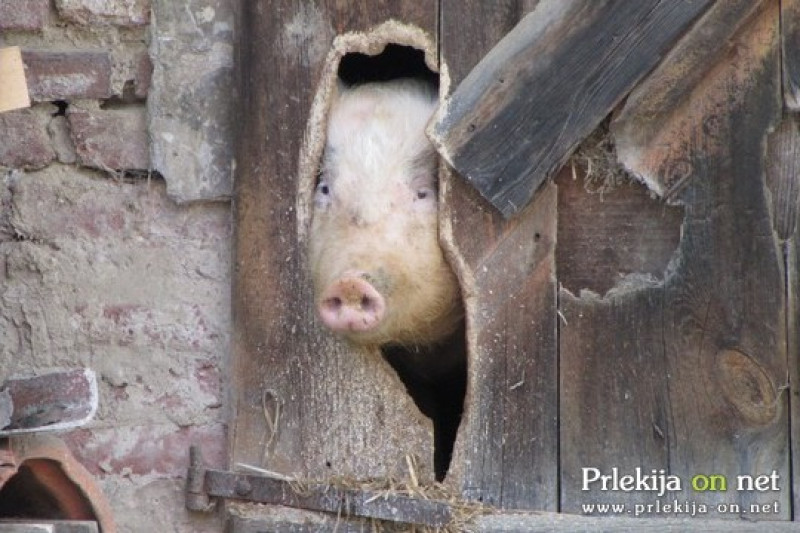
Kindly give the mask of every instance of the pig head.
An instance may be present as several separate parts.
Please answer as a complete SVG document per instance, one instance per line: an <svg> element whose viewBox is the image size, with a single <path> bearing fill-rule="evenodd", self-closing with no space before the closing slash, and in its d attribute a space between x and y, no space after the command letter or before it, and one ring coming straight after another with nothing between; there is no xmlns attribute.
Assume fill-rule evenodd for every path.
<svg viewBox="0 0 800 533"><path fill-rule="evenodd" d="M437 159L434 150L424 134L424 128L436 105L435 90L420 81L405 79L339 89L330 111L325 152L319 180L315 192L309 254L318 314L325 326L359 344L428 345L444 339L458 327L463 315L457 280L444 258L438 239Z"/></svg>

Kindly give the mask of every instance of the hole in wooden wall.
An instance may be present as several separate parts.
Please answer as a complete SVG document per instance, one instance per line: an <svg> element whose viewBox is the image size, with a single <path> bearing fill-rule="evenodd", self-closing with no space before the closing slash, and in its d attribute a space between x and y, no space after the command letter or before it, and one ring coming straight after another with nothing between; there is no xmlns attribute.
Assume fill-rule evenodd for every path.
<svg viewBox="0 0 800 533"><path fill-rule="evenodd" d="M434 432L434 467L436 480L443 480L447 472L461 418L466 386L466 358L465 333L463 326L443 343L432 346L383 346L381 350L385 359L397 374L420 411L431 419ZM429 84L438 93L439 75L430 68L426 60L431 51L414 46L389 42L378 50L370 47L366 50L349 51L343 54L337 66L336 76L340 82L350 86L373 82L381 82L404 78L416 78ZM309 149L309 157L303 165L308 176L312 157L316 154L317 168L321 157L321 150L316 153ZM306 178L301 186L300 195L307 194L309 182ZM321 133L318 128L307 137L318 140ZM302 216L306 212L301 202L299 209ZM301 224L300 235L305 233Z"/></svg>
<svg viewBox="0 0 800 533"><path fill-rule="evenodd" d="M413 47L390 43L385 48L383 52L377 55L369 55L357 52L346 54L341 60L338 71L339 78L347 85L354 85L368 82L385 81L401 78L417 78L425 81L438 89L439 79L438 74L430 70L425 63L425 55L423 51Z"/></svg>
<svg viewBox="0 0 800 533"><path fill-rule="evenodd" d="M684 213L683 208L669 205L653 197L645 186L631 179L621 181L615 178L613 187L601 179L585 180L584 171L567 169L560 173L556 181L558 188L558 232L556 252L556 265L559 282L563 287L577 296L582 291L587 290L602 296L612 289L633 289L662 282L670 262L678 249Z"/></svg>
<svg viewBox="0 0 800 533"><path fill-rule="evenodd" d="M465 333L463 326L445 342L434 347L418 347L384 346L382 350L385 359L395 370L422 413L431 418L434 428L434 468L437 481L441 481L445 478L451 459L455 441L462 416L467 377Z"/></svg>

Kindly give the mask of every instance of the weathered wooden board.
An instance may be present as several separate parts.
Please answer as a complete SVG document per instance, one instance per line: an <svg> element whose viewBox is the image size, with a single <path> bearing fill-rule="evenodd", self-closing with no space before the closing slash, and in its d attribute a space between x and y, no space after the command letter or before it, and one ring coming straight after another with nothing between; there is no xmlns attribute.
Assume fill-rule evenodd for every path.
<svg viewBox="0 0 800 533"><path fill-rule="evenodd" d="M30 106L30 101L20 47L14 47L0 48L0 112L23 108Z"/></svg>
<svg viewBox="0 0 800 533"><path fill-rule="evenodd" d="M800 208L800 123L795 115L784 116L783 121L768 138L767 149L767 183L772 201L773 227L777 237L782 243L782 250L785 263L787 286L787 319L788 379L790 387L791 429L793 476L792 484L795 509L800 505L800 478L797 474L800 463L800 456L797 452L800 439L800 410L797 403L800 395L800 317L798 313L800 309L800 265L798 251L800 240L800 234L797 230L797 213Z"/></svg>
<svg viewBox="0 0 800 533"><path fill-rule="evenodd" d="M697 0L690 2L663 2L659 0L626 1L542 0L470 73L441 107L430 133L442 156L508 218L523 209L541 184L562 166L578 143L590 133L637 82L655 66L696 17L711 4L710 0Z"/></svg>
<svg viewBox="0 0 800 533"><path fill-rule="evenodd" d="M410 1L388 2L305 2L290 0L242 3L240 42L237 61L241 68L240 133L235 191L236 256L233 287L234 317L232 387L235 407L231 426L232 462L260 466L301 478L324 479L333 475L358 479L407 474L406 455L417 456L420 479L432 479L432 440L430 422L420 414L397 377L377 353L355 350L327 335L316 321L304 249L298 238L298 159L312 101L330 45L337 34L353 30L366 30L390 18L417 25L434 36L437 21L436 4Z"/></svg>
<svg viewBox="0 0 800 533"><path fill-rule="evenodd" d="M664 518L634 518L627 516L592 517L561 513L527 513L510 511L506 513L477 516L462 529L475 533L573 533L577 531L584 533L638 533L643 532L666 533L704 532L749 533L762 533L766 531L778 533L797 532L797 524L792 522L771 522L767 524L742 520L737 522L707 519L700 517ZM408 531L407 526L392 527L392 524L348 517L333 517L304 511L284 509L266 516L250 516L245 510L237 509L228 523L228 533L262 533L268 531L279 531L283 533L303 533L310 531L317 533L346 533L401 532ZM287 515L293 517L291 521L284 519Z"/></svg>
<svg viewBox="0 0 800 533"><path fill-rule="evenodd" d="M656 170L648 158L654 149L665 146L664 141L658 137L664 134L663 122L690 98L693 90L719 62L736 55L737 51L732 37L766 4L763 0L727 0L723 2L716 2L701 18L694 27L670 52L667 57L629 96L624 107L612 123L618 157L628 168L635 169L638 176L656 193L670 197L683 186L690 172L683 159L669 158L667 154L659 154L659 161L664 161L666 168ZM714 126L713 117L707 127Z"/></svg>
<svg viewBox="0 0 800 533"><path fill-rule="evenodd" d="M595 297L576 298L563 288L559 294L559 305L563 319L560 325L560 450L561 511L580 515L585 512L584 504L626 503L630 505L652 503L653 495L645 491L623 493L598 490L596 484L589 485L592 490L584 491L584 468L595 468L605 475L611 474L614 467L624 474L631 474L640 466L648 475L651 469L669 469L669 434L671 421L665 396L667 371L664 359L661 333L663 326L660 310L663 306L663 291L651 287L630 291L600 300Z"/></svg>
<svg viewBox="0 0 800 533"><path fill-rule="evenodd" d="M601 300L560 295L565 324L560 327L562 407L562 511L581 512L583 503L608 502L613 498L654 503L658 494L620 493L598 490L582 491L580 469L599 465L606 469L618 466L622 475L638 465L647 473L661 469L682 479L682 491L666 492L662 502L689 501L710 506L706 518L757 518L747 512L751 503L777 505L777 511L757 516L761 519L790 519L789 414L786 386L787 369L784 279L780 249L774 234L765 186L767 133L780 120L779 2L770 0L736 37L731 50L693 89L688 100L663 111L659 138L668 144L642 146L645 164L658 170L678 163L685 165L690 178L684 191L674 198L686 207L678 260L662 287L646 288ZM735 490L737 475L770 475L775 473L780 491ZM726 476L729 486L726 492L692 490L691 479L697 474ZM718 504L739 504L745 512L724 514L715 512Z"/></svg>
<svg viewBox="0 0 800 533"><path fill-rule="evenodd" d="M786 241L792 238L796 231L797 225L798 210L800 201L800 122L795 116L787 116L769 137L767 147L767 185L770 191L770 197L772 202L773 226L777 236L782 241Z"/></svg>
<svg viewBox="0 0 800 533"><path fill-rule="evenodd" d="M644 490L622 495L618 492L599 492L586 499L582 484L583 468L595 468L605 474L616 468L622 472L631 472L642 465L656 470L668 467L668 452L664 429L670 424L663 400L665 371L661 333L662 325L663 290L658 286L679 243L683 209L666 206L650 197L643 185L635 184L623 185L602 194L588 192L581 175L574 180L571 173L562 172L555 181L558 187L558 243L556 261L560 290L559 304L563 319L560 324L561 405L560 418L562 510L581 514L583 503L602 504L625 502L631 505L649 503L653 496ZM626 437L632 426L638 431L634 437ZM613 287L614 292L601 299Z"/></svg>
<svg viewBox="0 0 800 533"><path fill-rule="evenodd" d="M800 111L800 0L781 0L782 44L783 86L785 103L788 108L794 111Z"/></svg>
<svg viewBox="0 0 800 533"><path fill-rule="evenodd" d="M788 533L797 531L797 524L790 522L772 522L768 524L741 521L737 522L705 519L701 517L681 517L633 518L626 516L601 517L579 516L568 514L543 513L534 515L530 514L515 514L509 513L504 515L490 515L476 518L475 525L470 527L470 531L477 533L523 532L528 533L661 533L762 533L766 531L777 533Z"/></svg>
<svg viewBox="0 0 800 533"><path fill-rule="evenodd" d="M788 377L790 388L792 461L792 498L794 509L798 509L800 505L800 477L797 472L800 467L800 455L798 449L800 438L800 409L797 404L800 400L800 232L795 231L790 240L784 247L784 256L786 261L787 275L787 323ZM795 520L800 520L795 512Z"/></svg>
<svg viewBox="0 0 800 533"><path fill-rule="evenodd" d="M500 507L547 510L557 510L557 407L554 255L555 239L555 187L547 186L535 202L509 223L461 179L449 174L443 181L442 231L462 282L467 312L469 363L467 401L447 481L466 497ZM444 0L441 9L440 50L453 84L457 84L478 60L516 21L518 16L532 5L512 2L493 4Z"/></svg>

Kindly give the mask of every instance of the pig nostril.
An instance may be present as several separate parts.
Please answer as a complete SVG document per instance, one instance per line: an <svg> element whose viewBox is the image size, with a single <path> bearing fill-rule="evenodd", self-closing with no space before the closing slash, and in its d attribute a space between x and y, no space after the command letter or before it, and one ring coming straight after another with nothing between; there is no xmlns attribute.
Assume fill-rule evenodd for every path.
<svg viewBox="0 0 800 533"><path fill-rule="evenodd" d="M372 309L373 305L373 300L369 297L365 295L363 295L360 302L362 310L368 310Z"/></svg>
<svg viewBox="0 0 800 533"><path fill-rule="evenodd" d="M343 303L340 297L332 297L328 299L327 299L326 303L328 308L333 309L339 309L342 305Z"/></svg>

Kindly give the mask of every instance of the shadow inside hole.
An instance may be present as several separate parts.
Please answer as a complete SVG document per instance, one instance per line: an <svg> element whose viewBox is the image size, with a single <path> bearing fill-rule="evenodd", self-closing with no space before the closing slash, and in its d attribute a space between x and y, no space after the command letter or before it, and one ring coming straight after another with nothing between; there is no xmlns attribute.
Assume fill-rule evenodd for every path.
<svg viewBox="0 0 800 533"><path fill-rule="evenodd" d="M425 55L423 51L413 47L395 44L388 44L382 53L372 56L360 53L348 53L341 60L338 70L338 77L347 85L356 85L369 82L387 81L402 78L415 78L423 80L438 88L439 82L439 75L428 68L425 62Z"/></svg>
<svg viewBox="0 0 800 533"><path fill-rule="evenodd" d="M435 477L438 482L444 480L449 467L456 438L462 415L466 388L467 373L465 331L463 326L442 344L423 347L410 347L390 345L382 347L383 356L396 372L420 411L432 420L434 432L434 465Z"/></svg>

